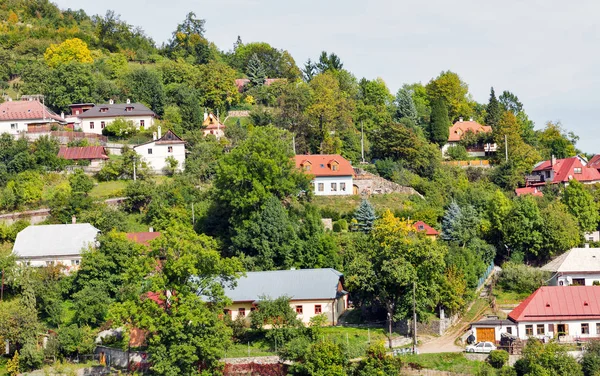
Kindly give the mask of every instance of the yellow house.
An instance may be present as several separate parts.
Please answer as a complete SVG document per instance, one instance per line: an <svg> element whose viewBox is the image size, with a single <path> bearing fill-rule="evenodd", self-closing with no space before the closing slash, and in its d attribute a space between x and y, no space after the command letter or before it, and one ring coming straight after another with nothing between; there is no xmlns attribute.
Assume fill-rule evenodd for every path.
<svg viewBox="0 0 600 376"><path fill-rule="evenodd" d="M348 307L348 294L343 288L343 274L331 268L325 269L308 269L254 272L248 272L245 277L239 279L235 288L225 288L225 294L233 303L225 308L225 312L234 320L239 316L246 317L256 308L258 301L264 296L273 299L283 296L289 297L291 306L295 311L302 322L307 324L313 316L322 314L326 315L328 324L337 325L338 318Z"/></svg>

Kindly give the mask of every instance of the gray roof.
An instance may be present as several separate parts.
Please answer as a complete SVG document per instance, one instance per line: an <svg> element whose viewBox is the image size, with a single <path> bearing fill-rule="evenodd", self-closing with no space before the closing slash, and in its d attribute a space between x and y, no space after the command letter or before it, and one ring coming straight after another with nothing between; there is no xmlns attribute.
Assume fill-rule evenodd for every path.
<svg viewBox="0 0 600 376"><path fill-rule="evenodd" d="M559 272L563 273L568 272L596 272L600 271L600 248L574 248L569 251L559 256L542 267L541 269L552 272Z"/></svg>
<svg viewBox="0 0 600 376"><path fill-rule="evenodd" d="M155 113L144 105L140 103L123 103L119 104L100 104L86 111L76 116L79 118L113 117L143 116L155 116ZM126 107L132 107L132 110L126 111ZM100 112L105 108L105 112Z"/></svg>
<svg viewBox="0 0 600 376"><path fill-rule="evenodd" d="M225 295L233 301L259 301L261 296L266 296L273 299L283 296L287 296L292 300L333 299L339 296L338 291L338 284L343 274L331 268L325 269L308 269L254 272L247 272L245 277L241 277L237 282L237 287L233 288L225 288Z"/></svg>
<svg viewBox="0 0 600 376"><path fill-rule="evenodd" d="M54 256L79 255L83 249L94 243L99 230L87 223L80 224L67 224L45 225L30 226L19 232L14 243L13 252L20 258L30 258Z"/></svg>
<svg viewBox="0 0 600 376"><path fill-rule="evenodd" d="M471 326L489 326L493 327L502 326L511 326L516 324L513 321L505 319L486 319L475 322L471 322Z"/></svg>

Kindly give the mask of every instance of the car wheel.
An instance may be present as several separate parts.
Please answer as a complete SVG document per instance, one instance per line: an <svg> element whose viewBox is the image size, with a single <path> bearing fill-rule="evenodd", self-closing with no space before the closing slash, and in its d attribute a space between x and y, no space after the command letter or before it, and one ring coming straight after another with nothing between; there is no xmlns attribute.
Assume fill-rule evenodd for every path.
<svg viewBox="0 0 600 376"><path fill-rule="evenodd" d="M475 349L468 349L467 352L472 353L476 352L473 350Z"/></svg>

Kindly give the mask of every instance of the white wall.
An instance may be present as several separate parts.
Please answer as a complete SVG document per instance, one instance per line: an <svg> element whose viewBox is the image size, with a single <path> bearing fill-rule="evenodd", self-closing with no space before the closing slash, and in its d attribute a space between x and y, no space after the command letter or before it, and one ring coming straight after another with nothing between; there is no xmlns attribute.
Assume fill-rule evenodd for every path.
<svg viewBox="0 0 600 376"><path fill-rule="evenodd" d="M313 191L315 195L353 195L353 180L352 176L336 176L334 177L315 177L314 181L312 182L313 186ZM336 183L337 191L331 191L331 183ZM346 183L345 191L340 190L340 183ZM319 183L323 183L323 191L318 191Z"/></svg>
<svg viewBox="0 0 600 376"><path fill-rule="evenodd" d="M17 263L28 266L37 267L41 267L48 266L51 264L56 265L60 264L67 267L67 271L70 271L78 269L82 259L82 255L79 254L75 255L51 256L47 257L25 258L21 258L17 260Z"/></svg>
<svg viewBox="0 0 600 376"><path fill-rule="evenodd" d="M344 295L343 297L336 299L334 305L334 300L317 300L313 301L309 300L295 301L290 301L290 305L295 312L297 306L302 306L302 314L298 314L297 316L304 324L308 324L311 318L317 315L315 312L315 305L321 305L321 314L326 314L328 324L337 323L338 319L347 307L347 295ZM230 310L231 319L234 320L238 317L239 312L239 308L244 308L246 317L250 315L252 306L252 302L247 302L243 303L235 303L227 306L226 309Z"/></svg>
<svg viewBox="0 0 600 376"><path fill-rule="evenodd" d="M572 279L578 279L585 278L585 286L593 286L594 281L600 281L600 273L574 273L572 274L554 275L550 281L548 285L555 286L559 286L562 281L564 286L569 286L569 279L572 285Z"/></svg>
<svg viewBox="0 0 600 376"><path fill-rule="evenodd" d="M81 122L79 126L83 132L88 133L102 134L101 122L105 121L105 126L108 126L112 121L116 120L116 117L99 117L97 118L84 118L80 119ZM118 116L126 120L132 120L135 124L138 129L140 128L140 121L144 119L144 127L147 128L152 126L153 124L154 117L150 116ZM92 121L94 124L94 129L89 128Z"/></svg>
<svg viewBox="0 0 600 376"><path fill-rule="evenodd" d="M20 120L13 120L9 121L0 121L0 134L3 133L7 133L13 135L18 135L19 132L27 132L27 123L24 121ZM16 129L12 128L11 124L17 124Z"/></svg>
<svg viewBox="0 0 600 376"><path fill-rule="evenodd" d="M511 334L516 335L517 335L517 326L515 325L505 325L501 326L498 326L494 327L495 331L495 340L500 342L501 338L501 334L504 333L508 333L508 329L506 328L511 328L512 332ZM476 338L476 341L480 341L477 338L477 328L490 328L490 326L488 325L484 325L478 326L474 324L473 324L471 329L473 334Z"/></svg>
<svg viewBox="0 0 600 376"><path fill-rule="evenodd" d="M185 162L185 145L181 143L175 144L157 144L154 142L136 146L134 150L147 162L149 167L156 173L162 173L164 168L166 165L166 158L170 156L174 157L178 162L177 171L183 171ZM172 152L168 153L168 147L172 147ZM152 154L148 153L151 148Z"/></svg>
<svg viewBox="0 0 600 376"><path fill-rule="evenodd" d="M584 338L593 338L600 337L600 328L597 328L597 324L600 323L600 320L574 320L570 321L563 321L551 322L547 321L533 322L524 322L518 323L518 334L519 338L524 340L528 339L526 332L526 325L533 325L533 337L540 338L554 338L557 334L548 330L548 324L554 324L554 328L559 324L563 324L568 325L568 332L567 336L573 338L577 337ZM589 324L589 334L581 334L581 323L585 323ZM537 335L537 327L538 323L544 325L544 335Z"/></svg>

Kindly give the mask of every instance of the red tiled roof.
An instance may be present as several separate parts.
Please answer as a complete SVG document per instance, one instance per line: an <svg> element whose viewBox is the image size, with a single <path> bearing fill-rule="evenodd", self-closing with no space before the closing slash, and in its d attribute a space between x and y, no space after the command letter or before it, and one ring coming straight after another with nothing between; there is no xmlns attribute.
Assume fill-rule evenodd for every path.
<svg viewBox="0 0 600 376"><path fill-rule="evenodd" d="M243 79L237 79L236 78L235 83L239 92L242 92L244 87L250 82L250 80L245 78ZM283 78L266 78L264 84L265 86L269 86L275 82L282 80L286 80Z"/></svg>
<svg viewBox="0 0 600 376"><path fill-rule="evenodd" d="M600 154L595 154L590 160L587 165L592 168L600 169Z"/></svg>
<svg viewBox="0 0 600 376"><path fill-rule="evenodd" d="M49 120L53 120L64 123L66 121L46 107L40 102L36 100L23 100L21 101L8 101L0 104L0 121L17 120L41 120L45 119Z"/></svg>
<svg viewBox="0 0 600 376"><path fill-rule="evenodd" d="M551 160L544 161L537 165L533 170L535 172L539 172L549 170L554 170L554 177L552 183L565 183L572 179L582 182L600 181L600 173L597 169L589 167L583 164L579 158L577 156L568 158L555 160L553 165ZM573 168L581 168L581 173L576 174Z"/></svg>
<svg viewBox="0 0 600 376"><path fill-rule="evenodd" d="M514 190L517 196L526 195L526 194L530 194L534 196L543 196L543 193L536 187L526 187L522 188L518 188Z"/></svg>
<svg viewBox="0 0 600 376"><path fill-rule="evenodd" d="M354 175L354 170L350 162L340 155L295 155L295 161L296 167L301 169L306 173L316 177L325 176L350 176ZM333 171L331 165L336 162L338 163L338 170ZM306 165L310 165L310 170L305 169Z"/></svg>
<svg viewBox="0 0 600 376"><path fill-rule="evenodd" d="M526 299L509 314L508 318L516 322L557 321L588 319L592 319L596 320L600 319L600 286L544 286L537 290Z"/></svg>
<svg viewBox="0 0 600 376"><path fill-rule="evenodd" d="M439 235L439 232L433 228L422 221L418 221L413 224L413 227L419 231L425 231L426 235Z"/></svg>
<svg viewBox="0 0 600 376"><path fill-rule="evenodd" d="M103 146L87 146L85 147L60 147L59 152L57 156L68 160L78 160L105 159L109 159Z"/></svg>
<svg viewBox="0 0 600 376"><path fill-rule="evenodd" d="M138 232L134 233L127 233L126 235L129 240L146 246L149 246L149 242L159 237L162 234L159 232Z"/></svg>
<svg viewBox="0 0 600 376"><path fill-rule="evenodd" d="M492 128L489 126L485 126L478 123L474 121L458 121L450 128L448 142L456 142L460 141L461 137L469 130L475 133L488 133L492 132Z"/></svg>

